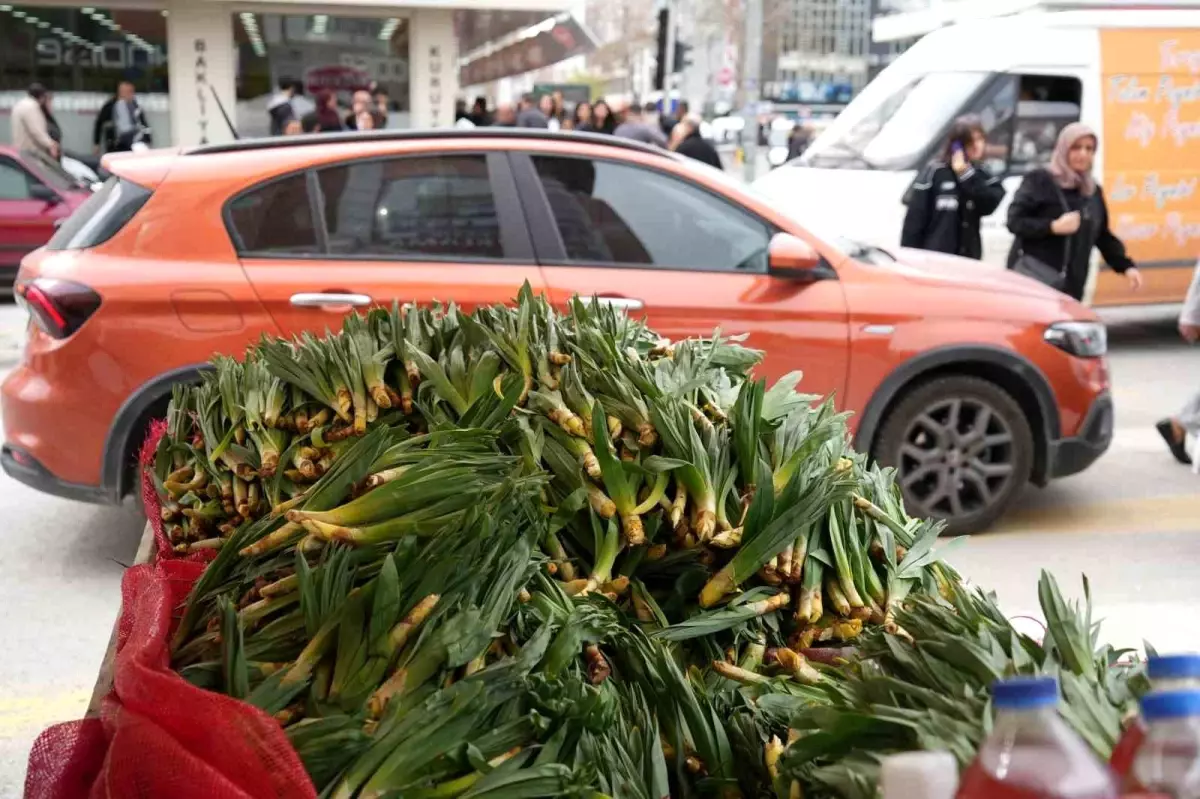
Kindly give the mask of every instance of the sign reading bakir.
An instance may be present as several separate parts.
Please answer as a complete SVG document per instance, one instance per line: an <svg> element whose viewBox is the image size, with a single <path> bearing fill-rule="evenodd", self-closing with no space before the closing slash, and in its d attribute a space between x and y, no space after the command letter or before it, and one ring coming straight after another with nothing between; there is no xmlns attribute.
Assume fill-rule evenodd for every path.
<svg viewBox="0 0 1200 799"><path fill-rule="evenodd" d="M1133 258L1143 264L1193 264L1200 249L1200 178L1184 156L1200 148L1200 30L1190 29L1101 30L1104 99L1104 181L1113 231L1125 242Z"/></svg>
<svg viewBox="0 0 1200 799"><path fill-rule="evenodd" d="M199 128L199 145L208 144L207 128L208 124L207 109L207 94L209 87L207 76L207 44L205 39L197 37L194 41L195 60L194 65L194 83L196 88L197 102L197 124Z"/></svg>

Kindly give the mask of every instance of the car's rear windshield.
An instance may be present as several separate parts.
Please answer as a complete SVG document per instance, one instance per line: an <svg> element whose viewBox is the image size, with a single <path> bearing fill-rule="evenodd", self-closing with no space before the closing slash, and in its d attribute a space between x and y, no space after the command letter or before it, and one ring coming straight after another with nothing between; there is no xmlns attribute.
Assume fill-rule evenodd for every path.
<svg viewBox="0 0 1200 799"><path fill-rule="evenodd" d="M127 180L114 176L106 181L102 188L77 208L58 229L46 246L50 250L78 250L96 246L110 239L127 224L151 196L151 191Z"/></svg>

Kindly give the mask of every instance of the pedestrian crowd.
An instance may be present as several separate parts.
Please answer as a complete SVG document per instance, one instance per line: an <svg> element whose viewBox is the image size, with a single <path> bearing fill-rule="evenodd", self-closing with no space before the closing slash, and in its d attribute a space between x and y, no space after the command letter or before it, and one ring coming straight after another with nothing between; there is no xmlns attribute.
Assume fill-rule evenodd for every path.
<svg viewBox="0 0 1200 799"><path fill-rule="evenodd" d="M571 131L610 135L672 150L719 169L724 168L715 147L700 135L701 116L690 113L687 101L680 101L673 112L663 114L656 103L633 103L615 108L602 99L595 102L582 101L569 109L561 93L535 95L531 93L523 96L517 103L502 102L489 110L486 98L478 97L468 109L465 101L459 101L456 110L456 124L465 127L505 127Z"/></svg>

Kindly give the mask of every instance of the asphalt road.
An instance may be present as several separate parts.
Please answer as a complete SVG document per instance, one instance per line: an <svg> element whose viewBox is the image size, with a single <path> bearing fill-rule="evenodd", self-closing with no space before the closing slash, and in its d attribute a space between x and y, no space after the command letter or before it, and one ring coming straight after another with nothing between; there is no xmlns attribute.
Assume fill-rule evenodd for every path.
<svg viewBox="0 0 1200 799"><path fill-rule="evenodd" d="M1079 574L1088 574L1104 640L1136 647L1145 637L1162 650L1196 648L1195 638L1184 635L1200 602L1200 582L1191 578L1190 566L1200 561L1200 479L1170 460L1153 429L1153 422L1182 403L1188 392L1200 387L1200 349L1188 351L1175 335L1169 311L1109 314L1118 431L1111 452L1088 472L1042 489L1030 488L998 530L960 542L947 559L975 583L996 591L1011 615L1037 614L1036 583L1041 568L1054 572L1072 596L1081 596ZM29 750L38 732L50 724L80 716L85 709L119 607L121 570L134 559L143 523L133 508L99 508L43 496L0 474L0 517L7 520L0 560L0 638L6 651L0 658L0 797L20 794ZM0 305L0 374L16 361L23 316L13 305Z"/></svg>

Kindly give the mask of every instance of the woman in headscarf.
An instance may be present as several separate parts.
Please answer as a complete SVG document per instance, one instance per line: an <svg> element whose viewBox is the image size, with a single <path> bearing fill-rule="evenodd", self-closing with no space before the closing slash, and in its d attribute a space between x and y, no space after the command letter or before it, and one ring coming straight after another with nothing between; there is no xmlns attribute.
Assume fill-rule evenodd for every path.
<svg viewBox="0 0 1200 799"><path fill-rule="evenodd" d="M1098 139L1096 133L1084 123L1071 123L1060 132L1050 165L1027 174L1008 208L1008 227L1015 237L1008 265L1024 271L1017 263L1023 258L1032 258L1041 263L1037 271L1056 270L1062 277L1062 291L1076 299L1082 299L1088 281L1091 251L1096 247L1113 270L1126 276L1132 289L1141 289L1142 278L1133 260L1127 255L1124 245L1111 231L1107 206L1102 191L1092 174Z"/></svg>

